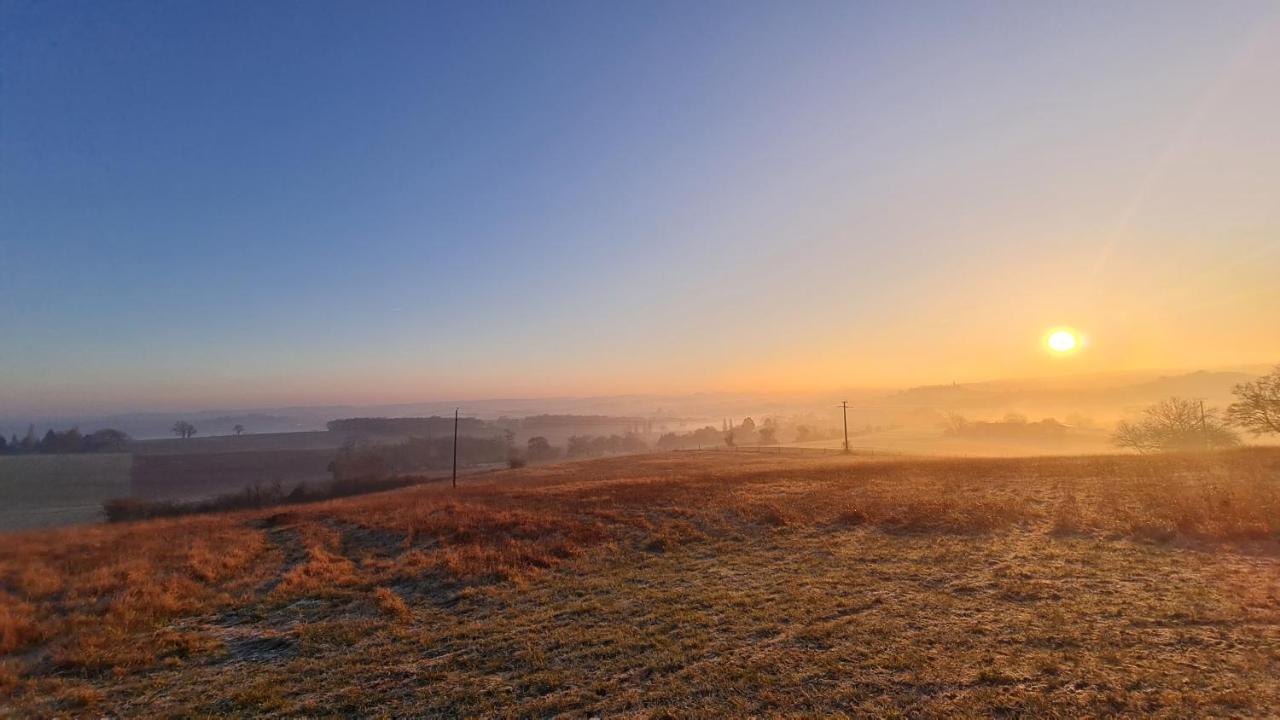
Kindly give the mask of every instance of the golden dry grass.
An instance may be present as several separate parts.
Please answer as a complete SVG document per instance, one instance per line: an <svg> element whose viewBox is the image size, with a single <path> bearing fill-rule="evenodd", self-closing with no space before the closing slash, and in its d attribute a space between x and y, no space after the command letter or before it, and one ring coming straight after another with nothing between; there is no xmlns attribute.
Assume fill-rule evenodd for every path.
<svg viewBox="0 0 1280 720"><path fill-rule="evenodd" d="M470 479L459 490L430 486L286 509L0 536L0 714L231 715L633 715L718 716L784 713L823 715L1265 715L1280 710L1280 451L1249 450L1198 455L970 460L772 457L725 453L655 455L530 468Z"/></svg>

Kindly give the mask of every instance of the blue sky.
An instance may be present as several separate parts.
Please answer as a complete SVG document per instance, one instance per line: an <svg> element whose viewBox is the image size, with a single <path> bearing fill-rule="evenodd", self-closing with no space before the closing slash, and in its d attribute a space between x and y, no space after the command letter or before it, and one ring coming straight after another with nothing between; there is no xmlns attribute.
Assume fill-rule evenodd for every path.
<svg viewBox="0 0 1280 720"><path fill-rule="evenodd" d="M1280 359L1280 332L1258 326L1280 308L1275 282L1280 176L1280 31L1275 3L826 3L2 2L0 55L0 404L21 410L417 400L456 397L833 386ZM1051 364L1035 344L1044 327L1067 323L1092 333L1094 350L1071 367Z"/></svg>

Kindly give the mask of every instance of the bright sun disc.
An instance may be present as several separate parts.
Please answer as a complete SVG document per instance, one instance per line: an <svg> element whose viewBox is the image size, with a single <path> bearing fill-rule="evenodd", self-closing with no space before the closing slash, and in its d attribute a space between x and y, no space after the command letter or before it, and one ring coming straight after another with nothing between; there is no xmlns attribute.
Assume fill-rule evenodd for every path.
<svg viewBox="0 0 1280 720"><path fill-rule="evenodd" d="M1052 351L1063 353L1068 352L1076 348L1078 344L1078 338L1072 332L1065 330L1059 330L1050 334L1047 339L1047 344Z"/></svg>

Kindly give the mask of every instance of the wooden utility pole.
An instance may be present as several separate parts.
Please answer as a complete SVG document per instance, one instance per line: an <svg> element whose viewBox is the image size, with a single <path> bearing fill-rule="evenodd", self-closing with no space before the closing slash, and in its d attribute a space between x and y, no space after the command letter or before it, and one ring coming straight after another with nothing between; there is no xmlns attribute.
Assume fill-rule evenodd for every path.
<svg viewBox="0 0 1280 720"><path fill-rule="evenodd" d="M1207 449L1210 445L1207 429L1203 398L1199 401L1200 423L1200 427L1202 435L1202 441Z"/></svg>
<svg viewBox="0 0 1280 720"><path fill-rule="evenodd" d="M456 490L457 484L457 453L458 431L458 417L459 409L455 407L455 418L453 440L452 478L452 485Z"/></svg>
<svg viewBox="0 0 1280 720"><path fill-rule="evenodd" d="M842 402L842 410L844 429L844 440L843 451L846 455L851 452L848 437L847 414L847 400Z"/></svg>

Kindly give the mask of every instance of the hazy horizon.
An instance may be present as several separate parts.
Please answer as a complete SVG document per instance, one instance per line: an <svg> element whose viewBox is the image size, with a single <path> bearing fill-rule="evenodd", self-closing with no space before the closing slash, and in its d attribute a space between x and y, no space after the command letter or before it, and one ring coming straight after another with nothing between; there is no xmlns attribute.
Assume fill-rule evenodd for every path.
<svg viewBox="0 0 1280 720"><path fill-rule="evenodd" d="M1186 380L1201 374L1249 377L1262 376L1276 364L1257 363L1196 368L1152 368L1124 371L971 379L875 386L848 385L799 391L720 390L665 393L571 394L564 395L397 397L384 401L351 400L322 403L285 404L254 403L242 405L216 404L202 406L177 403L53 409L0 413L0 431L17 433L33 422L43 430L46 424L104 420L108 418L202 416L238 417L291 411L306 414L338 407L360 413L374 412L400 416L447 415L459 407L465 415L478 417L521 416L545 414L651 416L660 411L670 417L708 417L717 415L715 402L732 401L761 416L784 415L812 405L834 408L837 397L851 400L856 408L865 409L868 399L891 398L912 392L955 385L963 388L1065 391L1082 388L1097 392L1120 391L1161 379ZM781 403L786 412L768 411L767 403ZM1228 383L1217 389L1224 395L1232 385ZM1010 406L995 413L1029 408ZM155 437L169 436L167 425ZM635 406L625 410L623 400ZM663 402L676 402L675 407L664 406ZM929 401L920 407L934 407Z"/></svg>
<svg viewBox="0 0 1280 720"><path fill-rule="evenodd" d="M1174 368L1270 365L1280 360L1280 132L1280 6L1260 1L1211 6L1188 1L1080 5L772 3L479 5L313 3L121 4L0 4L0 338L0 416L120 409L372 404L448 399L716 392L800 392ZM1081 345L1059 354L1045 348L1047 332L1072 327Z"/></svg>

